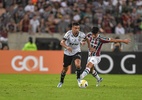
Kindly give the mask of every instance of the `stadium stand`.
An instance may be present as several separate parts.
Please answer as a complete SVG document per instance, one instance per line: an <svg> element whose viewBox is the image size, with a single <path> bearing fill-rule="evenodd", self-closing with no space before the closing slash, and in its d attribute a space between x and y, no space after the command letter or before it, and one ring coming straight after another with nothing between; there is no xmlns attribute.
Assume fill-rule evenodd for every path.
<svg viewBox="0 0 142 100"><path fill-rule="evenodd" d="M22 45L21 43L25 43L24 39L18 39L27 37L27 35L31 35L34 37L38 37L45 36L48 38L52 38L52 37L56 38L60 40L62 35L63 34L68 30L70 29L70 23L75 22L79 22L81 26L81 31L87 33L89 32L91 27L93 26L97 26L103 29L104 31L103 35L118 35L123 33L124 36L121 36L122 38L126 36L127 38L127 36L131 38L133 43L132 42L131 46L126 49L123 50L128 51L142 51L142 41L138 41L142 39L142 1L140 0L0 0L0 38L3 38L3 36L6 40L8 36L8 41L6 41L9 45L10 49L15 50L21 49ZM17 42L13 42L15 38L16 36L16 40L20 40ZM119 27L118 23L121 23L121 27ZM108 50L105 46L103 50ZM23 37L20 37L22 33Z"/></svg>

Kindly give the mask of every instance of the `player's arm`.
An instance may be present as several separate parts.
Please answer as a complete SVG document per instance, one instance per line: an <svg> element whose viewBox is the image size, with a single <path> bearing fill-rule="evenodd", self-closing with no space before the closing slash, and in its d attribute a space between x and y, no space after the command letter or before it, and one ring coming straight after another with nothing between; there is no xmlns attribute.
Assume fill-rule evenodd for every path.
<svg viewBox="0 0 142 100"><path fill-rule="evenodd" d="M88 48L91 49L91 47L89 39L86 37L85 39L88 45Z"/></svg>
<svg viewBox="0 0 142 100"><path fill-rule="evenodd" d="M64 40L61 40L60 45L71 52L72 52L72 48L67 46L65 43L66 39L62 39Z"/></svg>
<svg viewBox="0 0 142 100"><path fill-rule="evenodd" d="M85 39L88 45L88 50L89 48L90 52L95 52L95 49L91 47L90 42L90 41L86 36Z"/></svg>
<svg viewBox="0 0 142 100"><path fill-rule="evenodd" d="M127 44L130 42L130 39L118 39L110 38L110 42L121 42Z"/></svg>

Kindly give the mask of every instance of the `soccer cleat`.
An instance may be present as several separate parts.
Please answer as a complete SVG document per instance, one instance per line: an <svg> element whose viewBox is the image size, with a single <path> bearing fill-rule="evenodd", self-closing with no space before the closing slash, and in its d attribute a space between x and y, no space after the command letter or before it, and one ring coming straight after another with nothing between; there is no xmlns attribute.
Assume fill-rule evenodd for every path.
<svg viewBox="0 0 142 100"><path fill-rule="evenodd" d="M62 82L59 82L57 86L59 88L61 88L63 84Z"/></svg>
<svg viewBox="0 0 142 100"><path fill-rule="evenodd" d="M78 85L80 88L81 80L81 79L77 79Z"/></svg>
<svg viewBox="0 0 142 100"><path fill-rule="evenodd" d="M98 80L97 81L96 87L97 87L101 84L99 83L102 82L103 78L101 78Z"/></svg>

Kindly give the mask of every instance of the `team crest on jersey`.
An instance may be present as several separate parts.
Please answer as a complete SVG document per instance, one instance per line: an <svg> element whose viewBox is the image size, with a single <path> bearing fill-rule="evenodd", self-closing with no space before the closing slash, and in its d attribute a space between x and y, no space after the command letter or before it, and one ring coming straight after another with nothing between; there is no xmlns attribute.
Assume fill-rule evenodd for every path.
<svg viewBox="0 0 142 100"><path fill-rule="evenodd" d="M71 39L71 41L76 42L78 40L74 39Z"/></svg>

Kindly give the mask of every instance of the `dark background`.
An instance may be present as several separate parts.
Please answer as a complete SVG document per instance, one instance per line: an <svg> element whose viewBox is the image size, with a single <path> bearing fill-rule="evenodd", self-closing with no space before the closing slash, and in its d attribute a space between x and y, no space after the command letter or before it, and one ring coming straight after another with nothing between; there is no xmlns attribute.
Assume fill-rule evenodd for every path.
<svg viewBox="0 0 142 100"><path fill-rule="evenodd" d="M102 55L105 54L110 56L113 60L114 65L112 70L110 70L112 71L106 74L128 74L130 73L125 73L121 68L121 64L120 64L123 57L127 55L135 55L135 58L127 58L125 61L124 65L126 69L131 71L132 69L132 65L135 64L136 66L136 73L133 74L142 74L142 62L141 64L142 60L142 53L140 52L123 52L119 53L107 52L102 52ZM98 64L100 65L98 65L101 70L105 70L109 68L110 63L108 59L106 58L102 58L100 63ZM85 69L87 60L88 52L82 52L82 64L81 62L82 67L82 71ZM74 63L71 69L71 73L75 73L75 68Z"/></svg>

